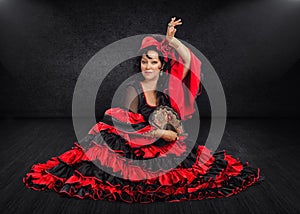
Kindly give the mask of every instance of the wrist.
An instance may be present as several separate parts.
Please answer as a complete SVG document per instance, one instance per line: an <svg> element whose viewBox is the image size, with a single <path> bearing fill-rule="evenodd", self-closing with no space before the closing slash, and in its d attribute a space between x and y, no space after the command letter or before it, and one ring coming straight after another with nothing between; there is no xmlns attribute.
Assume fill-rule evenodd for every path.
<svg viewBox="0 0 300 214"><path fill-rule="evenodd" d="M165 132L166 131L162 129L159 129L155 130L155 137L160 138L164 136Z"/></svg>

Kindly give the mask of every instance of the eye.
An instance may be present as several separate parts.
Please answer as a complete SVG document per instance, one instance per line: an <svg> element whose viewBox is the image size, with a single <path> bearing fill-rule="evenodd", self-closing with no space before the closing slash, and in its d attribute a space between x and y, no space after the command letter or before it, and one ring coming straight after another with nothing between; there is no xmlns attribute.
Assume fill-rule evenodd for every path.
<svg viewBox="0 0 300 214"><path fill-rule="evenodd" d="M147 63L145 61L141 61L142 65L143 64Z"/></svg>
<svg viewBox="0 0 300 214"><path fill-rule="evenodd" d="M155 61L153 62L151 63L153 64L157 64L159 62Z"/></svg>

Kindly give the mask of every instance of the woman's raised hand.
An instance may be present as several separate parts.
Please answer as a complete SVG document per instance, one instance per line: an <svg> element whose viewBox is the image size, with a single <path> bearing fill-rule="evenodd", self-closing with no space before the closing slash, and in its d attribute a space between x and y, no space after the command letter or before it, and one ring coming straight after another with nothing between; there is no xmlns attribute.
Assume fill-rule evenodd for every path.
<svg viewBox="0 0 300 214"><path fill-rule="evenodd" d="M175 27L182 24L181 19L176 20L176 17L172 17L174 18L171 18L171 20L168 24L168 26L166 34L166 39L169 43L173 37L174 37L177 30Z"/></svg>

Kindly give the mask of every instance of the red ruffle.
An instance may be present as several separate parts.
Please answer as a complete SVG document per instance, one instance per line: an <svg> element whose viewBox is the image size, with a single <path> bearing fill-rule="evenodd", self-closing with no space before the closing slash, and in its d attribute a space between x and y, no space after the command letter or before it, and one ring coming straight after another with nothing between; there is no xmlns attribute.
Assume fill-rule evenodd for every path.
<svg viewBox="0 0 300 214"><path fill-rule="evenodd" d="M153 129L154 128L149 125L146 126L134 132L130 131L131 132L127 132L124 130L122 130L110 125L106 124L102 122L99 122L91 128L91 130L87 133L90 134L96 134L100 132L100 131L107 130L110 132L114 132L114 133L122 135L125 134L141 134L145 132L147 132L153 130Z"/></svg>
<svg viewBox="0 0 300 214"><path fill-rule="evenodd" d="M112 201L116 200L116 194L125 202L152 202L156 200L155 198L167 198L172 195L183 194L187 197L179 200L166 200L171 202L186 200L199 200L205 198L226 197L239 192L249 186L258 181L259 177L259 169L257 177L249 177L247 182L243 183L242 187L237 187L229 194L222 195L221 191L216 196L213 192L204 194L202 191L196 196L192 193L199 190L221 187L222 182L226 181L231 177L239 175L243 167L241 162L225 154L225 160L228 161L228 166L218 175L214 181L211 179L205 182L200 183L200 181L190 187L190 185L195 179L200 177L207 173L214 161L214 159L207 148L200 145L197 154L197 160L192 167L187 169L177 168L165 173L161 171L154 172L145 170L138 166L131 165L125 163L123 158L110 151L108 147L96 144L89 149L85 155L82 148L77 143L73 148L58 157L52 158L44 164L36 164L31 168L31 172L27 174L23 181L27 187L38 190L52 189L59 193L65 193L71 196L82 198L91 198L95 200L102 200L107 199ZM111 167L114 172L120 172L125 180L135 174L138 180L140 173L151 175L153 178L142 181L143 185L150 185L145 190L139 185L134 189L130 186L113 185L108 182L103 182L99 179L95 177L90 177L82 175L79 171L75 170L73 174L67 178L60 178L55 176L47 171L57 165L62 161L70 165L83 161L90 160L99 160L102 166ZM85 187L90 190L83 195L78 193L79 189ZM159 182L159 186L154 189L152 185ZM68 190L61 187L70 186ZM137 198L138 195L144 198ZM38 184L39 188L34 187Z"/></svg>
<svg viewBox="0 0 300 214"><path fill-rule="evenodd" d="M146 170L137 165L127 164L125 158L114 152L105 144L101 145L95 143L92 147L84 152L80 145L75 143L75 147L68 151L64 153L57 158L56 157L52 158L44 164L37 164L32 167L31 171L38 173L41 173L59 164L58 158L67 164L72 165L81 161L94 161L98 160L102 166L105 166L113 169L113 172L120 172L124 179L135 180L139 180L140 176L143 175L142 177L158 177L161 185L171 185L174 181L178 180L179 181L187 178L190 183L196 176L205 174L210 169L211 165L214 161L214 158L206 147L202 146L199 146L198 149L196 161L191 169L185 169L177 168L170 171L166 173L163 170L153 171ZM228 176L235 176L239 174L243 168L242 163L233 158L229 155L226 155L224 159L228 161L228 165L224 173ZM171 183L165 181L170 181L170 179L175 172L180 172ZM222 179L223 174L220 174L217 180Z"/></svg>
<svg viewBox="0 0 300 214"><path fill-rule="evenodd" d="M149 147L143 149L148 151L152 150L152 154L154 151L154 146L150 146L157 140L159 140L157 138L147 137L142 135L142 133L148 132L154 129L154 128L149 125L139 130L138 130L134 133L130 132L130 133L123 130L118 129L113 126L100 122L99 121L89 132L89 134L95 135L101 131L105 131L109 133L113 133L120 136L126 140L126 144L127 144L132 148L137 148L142 147L148 145ZM180 140L182 141L186 138L184 136L180 136ZM160 149L159 148L155 148L159 150L164 150L167 148L165 147ZM170 148L172 146L170 145L166 147Z"/></svg>
<svg viewBox="0 0 300 214"><path fill-rule="evenodd" d="M199 200L203 198L225 197L235 194L258 181L259 177L259 168L255 176L255 173L246 174L247 177L242 179L242 186L231 185L222 190L224 184L236 176L240 176L244 169L244 165L238 160L223 152L222 155L223 161L227 164L218 168L216 165L216 156L212 156L211 152L204 146L199 146L196 153L196 159L189 168L178 167L170 170L159 169L153 170L150 167L134 165L134 161L124 158L124 151L114 151L105 142L101 143L91 140L86 150L77 143L72 149L62 154L58 157L54 157L43 164L40 163L33 166L30 171L23 180L27 187L37 190L53 189L57 192L80 198L91 198L97 200L105 200L116 201L117 197L126 202L151 202L162 199L166 201ZM178 157L186 152L186 147L183 136L178 140L159 147L152 144L153 138L142 137L141 133L151 129L149 125L144 127L136 132L136 135L130 134L104 123L98 123L91 130L89 134L95 135L102 131L119 135L124 138L127 145L134 149L136 156L140 155L144 159L156 157L166 157L171 154ZM110 169L121 177L125 183L130 181L129 185L113 184L107 181L103 181L93 176L90 177L82 175L76 168L76 164L86 162L90 163L94 161L105 167ZM127 116L122 109L115 109L108 112L112 116L114 111L118 112L118 120L125 122ZM133 123L142 122L142 119L137 115L133 113L129 115L130 119L129 123ZM69 171L61 177L49 172L56 167L62 172ZM212 167L217 167L218 171L213 176L208 174L215 169ZM220 188L220 192L209 191L214 188ZM73 171L67 170L70 165ZM112 180L117 178L110 175ZM144 178L148 179L140 181Z"/></svg>
<svg viewBox="0 0 300 214"><path fill-rule="evenodd" d="M124 110L120 108L109 108L105 113L105 114L110 116L118 120L119 121L126 123L133 124L137 124L141 123L146 122L144 119L143 115L138 113L135 113Z"/></svg>

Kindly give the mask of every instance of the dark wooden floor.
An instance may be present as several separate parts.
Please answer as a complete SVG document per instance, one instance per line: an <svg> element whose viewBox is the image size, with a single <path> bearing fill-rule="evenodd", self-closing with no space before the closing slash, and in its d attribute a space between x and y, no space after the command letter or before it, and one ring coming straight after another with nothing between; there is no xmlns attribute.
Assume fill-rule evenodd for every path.
<svg viewBox="0 0 300 214"><path fill-rule="evenodd" d="M156 213L244 213L300 213L299 174L299 158L300 120L260 119L236 119L228 120L222 142L219 149L226 149L229 153L243 161L248 161L252 166L260 167L265 177L265 181L258 185L254 186L239 194L229 198L175 203L156 203L144 205L106 202L62 197L53 192L38 192L25 188L22 182L22 178L33 163L44 162L53 156L57 156L70 148L75 140L71 119L21 119L17 120L0 120L1 147L1 202L0 207L1 213L120 213ZM204 121L202 125L202 130L209 128L209 124Z"/></svg>

